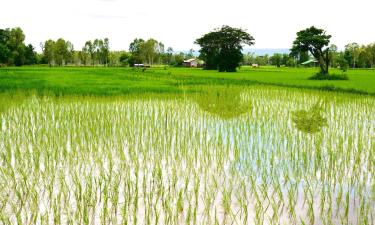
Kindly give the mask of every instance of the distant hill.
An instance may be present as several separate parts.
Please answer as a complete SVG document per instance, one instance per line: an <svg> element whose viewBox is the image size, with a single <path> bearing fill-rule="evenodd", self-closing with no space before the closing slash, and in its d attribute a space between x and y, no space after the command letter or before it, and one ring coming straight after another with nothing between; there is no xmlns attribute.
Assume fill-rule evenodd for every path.
<svg viewBox="0 0 375 225"><path fill-rule="evenodd" d="M250 53L254 53L256 55L263 56L261 55L266 55L266 54L270 56L276 53L285 54L289 54L290 52L290 50L285 48L251 48L246 48L248 49L244 49L243 52L245 54Z"/></svg>
<svg viewBox="0 0 375 225"><path fill-rule="evenodd" d="M270 56L276 53L287 54L291 53L290 52L290 50L285 48L247 48L242 51L245 54L249 53L253 53L256 55L262 56L267 54L268 55ZM177 53L181 52L185 54L189 53L189 50L185 50L181 51L176 51L173 53ZM199 55L199 50L195 50L193 54L194 56L198 57Z"/></svg>

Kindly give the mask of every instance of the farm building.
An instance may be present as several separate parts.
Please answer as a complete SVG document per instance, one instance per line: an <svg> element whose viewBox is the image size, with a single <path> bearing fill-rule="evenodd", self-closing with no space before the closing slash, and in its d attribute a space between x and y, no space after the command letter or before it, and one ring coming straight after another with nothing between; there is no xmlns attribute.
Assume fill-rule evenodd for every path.
<svg viewBox="0 0 375 225"><path fill-rule="evenodd" d="M301 64L301 65L306 66L317 66L315 65L319 62L315 59L311 59L302 63Z"/></svg>
<svg viewBox="0 0 375 225"><path fill-rule="evenodd" d="M183 65L186 67L198 67L198 60L194 58L192 58L190 59L184 60Z"/></svg>

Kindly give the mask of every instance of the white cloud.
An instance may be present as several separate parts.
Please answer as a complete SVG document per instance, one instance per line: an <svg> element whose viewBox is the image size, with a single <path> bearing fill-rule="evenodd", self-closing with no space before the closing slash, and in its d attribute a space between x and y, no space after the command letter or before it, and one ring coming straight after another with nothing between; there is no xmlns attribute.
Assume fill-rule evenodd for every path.
<svg viewBox="0 0 375 225"><path fill-rule="evenodd" d="M146 39L152 37L177 50L184 50L197 47L193 43L196 38L209 31L224 24L244 28L256 38L256 48L289 48L298 30L314 25L324 28L333 36L332 41L341 48L347 43L355 41L364 45L375 41L375 31L372 27L374 17L371 10L375 8L374 0L330 0L282 0L234 0L230 1L216 0L192 0L188 1L166 0L140 0L136 1L120 0L7 0L0 5L4 9L0 15L0 28L20 26L26 34L26 41L38 46L40 42L50 38L56 39L62 37L73 42L76 49L81 48L85 41L91 39L109 37L112 49L127 49L129 44L134 38L139 37Z"/></svg>

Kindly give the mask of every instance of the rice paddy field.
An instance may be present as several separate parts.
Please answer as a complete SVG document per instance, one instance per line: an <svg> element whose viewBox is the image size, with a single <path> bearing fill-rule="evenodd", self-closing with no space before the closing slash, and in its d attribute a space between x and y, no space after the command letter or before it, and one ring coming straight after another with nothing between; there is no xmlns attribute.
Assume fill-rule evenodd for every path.
<svg viewBox="0 0 375 225"><path fill-rule="evenodd" d="M161 66L145 70L128 68L80 67L57 67L53 68L45 67L8 67L0 68L0 92L7 92L16 90L29 91L35 91L40 95L50 94L55 95L82 95L107 96L150 93L183 93L186 89L193 89L199 85L253 85L257 84L308 89L314 89L371 95L375 96L375 69L352 69L347 72L348 80L323 81L309 80L309 77L318 72L318 68L286 68L264 67L254 69L249 67L243 67L235 73L220 73L216 71L209 71L200 69L186 68L177 68ZM331 74L341 74L342 72L336 69L331 69ZM184 87L183 92L180 87Z"/></svg>
<svg viewBox="0 0 375 225"><path fill-rule="evenodd" d="M2 102L9 102L7 108L3 108L0 118L0 221L4 224L348 224L375 224L375 99L370 96L362 96L307 90L260 86L249 86L245 88L236 86L202 86L198 93L181 95L114 97L60 97L29 95L1 95Z"/></svg>
<svg viewBox="0 0 375 225"><path fill-rule="evenodd" d="M2 224L323 224L375 224L375 99L371 94L361 95L348 93L262 85L241 84L242 78L226 80L206 78L194 82L194 86L184 79L183 83L172 78L169 84L165 76L172 76L176 71L161 70L159 80L155 71L152 85L159 88L146 93L139 93L135 91L152 84L146 82L133 86L129 95L120 95L121 87L108 88L112 84L101 81L102 87L93 85L93 91L81 96L78 92L85 92L84 79L90 84L88 73L78 78L77 93L72 96L71 77L60 78L59 86L53 85L50 77L28 77L11 69L1 74L3 81L14 75L18 80L1 83L0 105L0 220ZM371 87L364 84L358 90L372 91ZM138 79L154 74L150 72L133 77ZM106 96L101 94L104 88L114 91ZM33 87L43 78L40 90ZM67 95L58 95L56 91L66 90ZM32 83L21 83L25 79Z"/></svg>

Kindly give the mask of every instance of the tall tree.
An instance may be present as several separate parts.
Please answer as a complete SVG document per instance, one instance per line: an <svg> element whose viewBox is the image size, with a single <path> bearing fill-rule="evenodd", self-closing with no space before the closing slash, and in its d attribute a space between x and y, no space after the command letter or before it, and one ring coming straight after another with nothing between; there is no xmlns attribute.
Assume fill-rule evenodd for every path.
<svg viewBox="0 0 375 225"><path fill-rule="evenodd" d="M88 54L90 57L91 65L94 66L95 64L95 49L93 43L90 41L86 41L86 42L83 48L84 53Z"/></svg>
<svg viewBox="0 0 375 225"><path fill-rule="evenodd" d="M55 61L55 42L52 40L50 39L46 41L43 46L43 52L44 56L46 59L50 67L54 65Z"/></svg>
<svg viewBox="0 0 375 225"><path fill-rule="evenodd" d="M10 50L8 44L9 35L9 31L8 29L2 30L4 29L0 29L0 63L7 64L10 54Z"/></svg>
<svg viewBox="0 0 375 225"><path fill-rule="evenodd" d="M12 60L10 64L15 64L13 65L19 66L23 65L25 62L25 55L24 57L25 50L24 39L25 41L25 36L21 28L17 27L12 29L11 28L8 42L9 50L10 48L11 60Z"/></svg>
<svg viewBox="0 0 375 225"><path fill-rule="evenodd" d="M103 46L102 44L101 48L103 63L106 65L108 65L109 57L109 53L110 49L109 44L109 39L107 38L106 37L103 41Z"/></svg>
<svg viewBox="0 0 375 225"><path fill-rule="evenodd" d="M352 43L348 43L350 44L345 45L345 55L346 59L353 68L357 67L356 66L356 62L358 61L359 51L360 45L354 42Z"/></svg>
<svg viewBox="0 0 375 225"><path fill-rule="evenodd" d="M337 62L338 52L338 48L335 44L331 44L329 47L329 51L330 63L332 67L337 67Z"/></svg>
<svg viewBox="0 0 375 225"><path fill-rule="evenodd" d="M372 60L371 67L374 67L375 65L375 43L372 44L368 46L369 50L370 51L372 56Z"/></svg>
<svg viewBox="0 0 375 225"><path fill-rule="evenodd" d="M320 73L323 75L329 75L329 67L330 61L329 54L329 50L328 46L330 42L331 35L327 35L323 29L319 29L313 26L311 27L297 32L297 36L293 44L291 51L292 54L295 55L300 54L298 53L309 51L314 57L318 61L320 68Z"/></svg>
<svg viewBox="0 0 375 225"><path fill-rule="evenodd" d="M141 44L141 53L144 57L148 63L148 64L153 65L155 57L157 56L158 52L158 46L159 42L154 39L150 39L145 42Z"/></svg>
<svg viewBox="0 0 375 225"><path fill-rule="evenodd" d="M55 60L56 64L60 66L64 65L69 56L68 44L67 43L63 38L60 38L56 41L55 46Z"/></svg>
<svg viewBox="0 0 375 225"><path fill-rule="evenodd" d="M132 54L129 60L128 60L130 65L132 66L135 64L141 63L145 60L144 59L141 53L141 47L144 43L145 41L142 39L141 39L135 38L131 44L130 43L129 50L131 54Z"/></svg>
<svg viewBox="0 0 375 225"><path fill-rule="evenodd" d="M171 64L173 55L173 51L174 52L172 47L168 47L167 50L167 52L166 57L167 55L166 59L166 63L168 64Z"/></svg>
<svg viewBox="0 0 375 225"><path fill-rule="evenodd" d="M37 54L34 50L34 47L30 44L25 47L25 65L29 65L36 64L37 62Z"/></svg>
<svg viewBox="0 0 375 225"><path fill-rule="evenodd" d="M254 38L244 30L238 28L234 28L227 26L223 26L220 28L218 28L213 31L206 34L196 40L195 43L201 46L200 52L200 56L205 62L205 69L217 69L221 72L234 72L239 65L243 57L242 50L244 45L249 45L249 46L254 44Z"/></svg>

